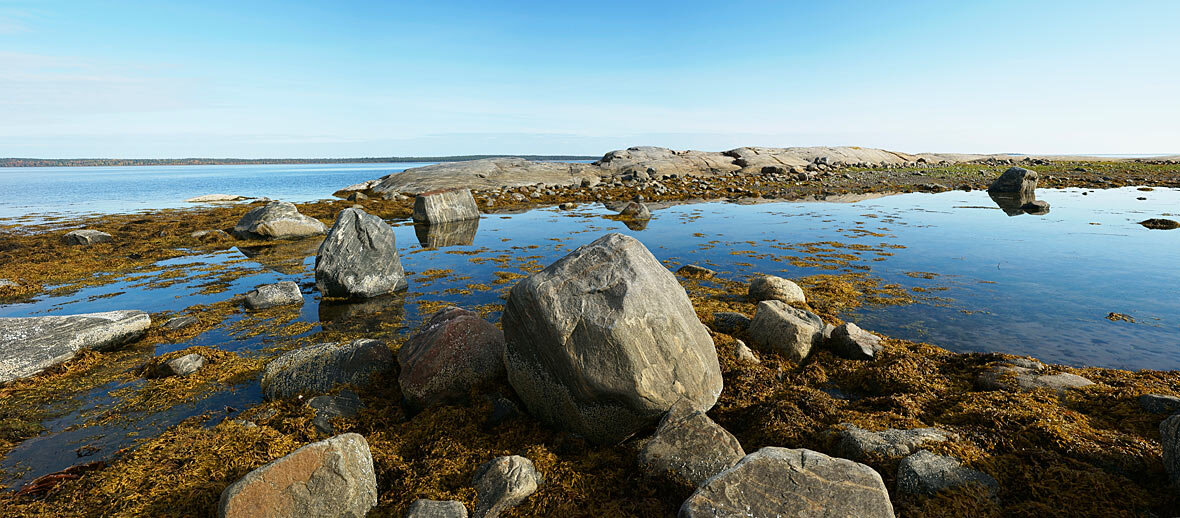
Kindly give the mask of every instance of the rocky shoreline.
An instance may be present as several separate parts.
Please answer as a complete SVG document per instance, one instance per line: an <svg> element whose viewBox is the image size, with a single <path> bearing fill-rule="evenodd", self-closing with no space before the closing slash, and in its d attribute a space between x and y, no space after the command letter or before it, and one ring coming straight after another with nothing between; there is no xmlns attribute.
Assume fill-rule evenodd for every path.
<svg viewBox="0 0 1180 518"><path fill-rule="evenodd" d="M835 309L816 301L835 295L776 277L721 279L700 265L670 272L635 239L613 233L594 240L514 285L498 324L462 308L443 308L400 343L339 334L331 343L307 344L265 360L196 347L155 358L136 371L159 387L258 378L267 401L210 427L197 418L178 425L103 464L39 479L17 493L0 493L0 506L10 516L133 514L246 516L275 508L319 515L422 516L694 516L795 513L801 497L835 514L865 516L1101 516L1166 515L1179 509L1170 477L1180 476L1180 423L1179 373L1056 366L999 354L955 354L931 345L894 340L837 320ZM965 187L1032 195L1036 186L1180 185L1180 166L1171 163L1022 161L1033 170L1011 171L1009 161L933 164L930 158L850 154L849 162L792 164L785 153L717 154L748 163L728 171L715 155L675 155L643 147L603 158L615 171L593 183L567 165L521 182L565 174L571 183L515 186L487 173L489 184L467 195L437 191L447 185L381 182L362 187L366 197L297 205L274 203L90 219L84 225L111 238L80 244L63 237L70 225L11 235L15 288L0 286L0 296L25 297L49 285L161 259L161 241L177 256L242 240L263 245L328 234L315 251L317 288L325 296L376 300L405 288L406 280L385 219L420 217L426 227L472 213L574 203L613 203L627 222L643 222L647 204L701 199L766 200ZM69 347L79 358L52 368L38 364L0 388L0 400L16 401L102 362L104 355L193 335L215 324L212 312L195 321L150 319L128 339L123 332L107 346ZM275 284L230 299L222 310L276 316L304 303L300 288ZM29 435L17 427L20 413L0 401L0 440L13 444ZM109 257L56 273L52 268L83 254ZM689 174L683 167L710 168L710 174ZM676 172L652 164L667 159Z"/></svg>

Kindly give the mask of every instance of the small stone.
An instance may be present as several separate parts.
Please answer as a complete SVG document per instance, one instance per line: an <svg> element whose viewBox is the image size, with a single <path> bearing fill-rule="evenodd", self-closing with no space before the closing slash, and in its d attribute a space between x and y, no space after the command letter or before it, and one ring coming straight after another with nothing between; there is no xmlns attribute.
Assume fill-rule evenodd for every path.
<svg viewBox="0 0 1180 518"><path fill-rule="evenodd" d="M970 483L977 483L983 485L993 495L998 488L998 484L994 478L982 472L962 466L960 462L952 457L937 455L926 450L921 450L904 458L899 465L897 479L897 488L899 493L932 495L942 490L960 486Z"/></svg>
<svg viewBox="0 0 1180 518"><path fill-rule="evenodd" d="M559 205L559 209L566 210L571 210L577 207L577 204L572 202L565 202L567 203L562 203Z"/></svg>
<svg viewBox="0 0 1180 518"><path fill-rule="evenodd" d="M412 503L408 508L403 518L468 518L468 513L463 503L456 501L440 501L423 499L419 499Z"/></svg>
<svg viewBox="0 0 1180 518"><path fill-rule="evenodd" d="M715 312L713 315L713 329L717 332L727 334L732 334L746 331L750 325L751 319L744 314L733 312Z"/></svg>
<svg viewBox="0 0 1180 518"><path fill-rule="evenodd" d="M206 362L206 358L199 354L195 353L191 353L186 355L173 359L165 363L164 366L168 375L187 376L202 368Z"/></svg>
<svg viewBox="0 0 1180 518"><path fill-rule="evenodd" d="M1160 394L1146 394L1139 397L1140 406L1146 411L1150 413L1175 413L1180 410L1180 397Z"/></svg>
<svg viewBox="0 0 1180 518"><path fill-rule="evenodd" d="M260 286L245 295L245 303L248 308L257 310L286 305L303 305L303 297L298 285L292 281L284 281L279 283Z"/></svg>
<svg viewBox="0 0 1180 518"><path fill-rule="evenodd" d="M788 303L806 303L804 292L798 285L789 280L775 276L764 275L754 279L749 286L748 294L752 301L776 300Z"/></svg>
<svg viewBox="0 0 1180 518"><path fill-rule="evenodd" d="M872 360L882 349L881 339L872 333L863 330L853 323L846 323L834 328L826 340L829 348L837 355L843 358L855 360Z"/></svg>
<svg viewBox="0 0 1180 518"><path fill-rule="evenodd" d="M738 360L742 362L754 364L760 364L760 361L754 352L741 340L735 340L735 347Z"/></svg>
<svg viewBox="0 0 1180 518"><path fill-rule="evenodd" d="M197 324L201 321L196 317L191 315L183 315L167 320L162 326L163 330L173 331L180 330L195 324Z"/></svg>
<svg viewBox="0 0 1180 518"><path fill-rule="evenodd" d="M685 277L704 278L710 278L714 277L716 272L707 268L695 265L685 265L678 269L677 273Z"/></svg>
<svg viewBox="0 0 1180 518"><path fill-rule="evenodd" d="M95 244L109 242L113 239L111 235L107 233L90 229L73 230L67 234L62 238L66 244L73 245L87 246Z"/></svg>
<svg viewBox="0 0 1180 518"><path fill-rule="evenodd" d="M638 462L641 470L649 476L666 479L695 488L710 477L731 467L745 456L745 452L735 437L703 413L682 402L672 407L661 422L654 436L646 442L639 453Z"/></svg>
<svg viewBox="0 0 1180 518"><path fill-rule="evenodd" d="M755 314L747 331L756 344L765 350L777 353L796 363L800 362L808 356L812 348L821 344L824 324L821 318L812 313L797 309L777 300L764 300L758 304Z"/></svg>
<svg viewBox="0 0 1180 518"><path fill-rule="evenodd" d="M478 469L473 482L477 495L473 514L473 518L494 518L499 516L501 512L516 506L536 491L542 481L531 460L521 456L513 455L497 458L484 464Z"/></svg>

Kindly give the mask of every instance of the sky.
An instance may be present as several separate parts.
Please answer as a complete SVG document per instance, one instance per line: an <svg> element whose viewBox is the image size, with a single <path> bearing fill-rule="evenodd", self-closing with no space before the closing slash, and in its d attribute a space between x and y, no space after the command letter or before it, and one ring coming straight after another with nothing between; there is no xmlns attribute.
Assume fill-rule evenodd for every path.
<svg viewBox="0 0 1180 518"><path fill-rule="evenodd" d="M1177 154L1180 145L1180 1L800 2L432 1L119 1L0 0L0 157L74 158L285 157L419 156L473 154L598 154L638 144L714 151L746 146L856 145L910 152L1011 152L1057 154Z"/></svg>

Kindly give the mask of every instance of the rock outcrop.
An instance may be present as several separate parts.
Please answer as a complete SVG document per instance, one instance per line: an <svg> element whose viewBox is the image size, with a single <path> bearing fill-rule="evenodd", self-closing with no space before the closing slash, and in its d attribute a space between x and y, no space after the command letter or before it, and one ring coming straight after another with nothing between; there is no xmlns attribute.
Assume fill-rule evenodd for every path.
<svg viewBox="0 0 1180 518"><path fill-rule="evenodd" d="M370 298L406 288L408 285L396 247L394 230L380 218L369 214L359 209L350 208L342 211L318 249L315 262L315 276L317 287L324 296L351 298Z"/></svg>
<svg viewBox="0 0 1180 518"><path fill-rule="evenodd" d="M318 220L299 213L295 205L288 202L272 201L263 206L255 208L246 213L233 228L233 234L240 239L291 239L324 234L327 230L325 225Z"/></svg>
<svg viewBox="0 0 1180 518"><path fill-rule="evenodd" d="M0 384L34 375L49 367L67 361L75 356L79 350L88 349L102 351L111 350L140 338L147 330L151 322L149 315L143 311L126 310L73 315L9 318L0 318Z"/></svg>
<svg viewBox="0 0 1180 518"><path fill-rule="evenodd" d="M1013 390L1028 391L1045 388L1052 389L1060 394L1069 389L1086 387L1094 384L1091 380L1071 373L1041 374L1046 367L1036 360L1018 359L1013 359L996 363L991 365L978 376L977 383L983 388L989 390Z"/></svg>
<svg viewBox="0 0 1180 518"><path fill-rule="evenodd" d="M283 281L278 283L259 286L244 296L244 303L249 309L258 310L287 305L302 305L304 301L299 287L294 281Z"/></svg>
<svg viewBox="0 0 1180 518"><path fill-rule="evenodd" d="M505 346L504 334L499 328L481 318L475 313L455 306L435 312L414 335L403 344L397 355L401 369L398 380L404 397L414 406L421 407L464 398L472 388L501 379L505 376L503 358Z"/></svg>
<svg viewBox="0 0 1180 518"><path fill-rule="evenodd" d="M383 177L370 189L377 193L418 193L447 188L465 188L482 190L504 187L515 187L539 184L569 186L580 185L585 178L599 178L593 167L587 164L540 162L517 158L492 158L459 162L450 162L409 169Z"/></svg>
<svg viewBox="0 0 1180 518"><path fill-rule="evenodd" d="M792 307L779 300L764 300L758 304L754 317L749 325L748 332L757 345L768 351L780 354L794 362L800 362L808 356L813 348L822 344L824 324L821 318L812 313Z"/></svg>
<svg viewBox="0 0 1180 518"><path fill-rule="evenodd" d="M666 479L695 488L710 477L731 467L744 457L745 453L737 439L700 410L695 410L685 404L676 404L662 420L654 436L646 442L639 453L638 462L641 470L648 476Z"/></svg>
<svg viewBox="0 0 1180 518"><path fill-rule="evenodd" d="M269 362L265 368L260 381L264 396L269 399L279 399L301 395L324 394L337 384L354 384L361 385L367 382L372 374L392 369L394 364L393 354L381 340L359 339L344 345L332 343L319 344L287 352Z"/></svg>
<svg viewBox="0 0 1180 518"><path fill-rule="evenodd" d="M479 219L480 213L470 190L466 188L451 188L431 191L421 193L416 196L412 216L413 221L417 223L436 224Z"/></svg>
<svg viewBox="0 0 1180 518"><path fill-rule="evenodd" d="M361 435L349 433L301 447L290 454L254 470L222 491L218 508L218 516L224 518L290 517L361 518L377 503L376 477L368 442Z"/></svg>
<svg viewBox="0 0 1180 518"><path fill-rule="evenodd" d="M700 323L686 293L673 276L638 240L621 234L610 234L581 247L539 272L519 282L510 292L501 323L507 338L505 359L509 381L533 415L552 425L570 430L598 443L619 442L655 422L679 399L687 399L695 409L711 409L723 387L715 348L706 328Z"/></svg>

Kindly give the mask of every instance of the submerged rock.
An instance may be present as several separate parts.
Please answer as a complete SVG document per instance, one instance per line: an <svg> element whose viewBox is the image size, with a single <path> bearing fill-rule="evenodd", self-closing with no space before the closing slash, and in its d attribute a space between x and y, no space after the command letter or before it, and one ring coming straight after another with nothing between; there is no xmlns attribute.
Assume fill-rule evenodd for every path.
<svg viewBox="0 0 1180 518"><path fill-rule="evenodd" d="M281 458L252 471L222 491L218 508L218 516L224 518L289 517L362 518L377 502L376 476L368 443L360 434L348 433L304 446Z"/></svg>
<svg viewBox="0 0 1180 518"><path fill-rule="evenodd" d="M466 509L462 502L452 500L448 501L442 501L423 499L419 499L412 503L408 508L403 518L468 518L468 514Z"/></svg>
<svg viewBox="0 0 1180 518"><path fill-rule="evenodd" d="M638 240L621 234L610 234L579 248L547 268L519 282L511 291L501 320L507 341L505 359L509 380L531 414L548 423L601 443L619 442L658 420L678 400L687 398L695 409L711 409L723 387L716 350L705 326L700 323L686 293L673 276Z"/></svg>
<svg viewBox="0 0 1180 518"><path fill-rule="evenodd" d="M695 488L710 477L731 467L746 455L736 438L701 411L692 409L689 405L677 403L662 420L654 436L646 442L639 453L638 462L641 470L649 476L668 479Z"/></svg>
<svg viewBox="0 0 1180 518"><path fill-rule="evenodd" d="M1015 193L1035 199L1035 190L1037 185L1038 175L1035 171L1030 170L1019 167L1012 167L1007 170L988 187L988 193Z"/></svg>
<svg viewBox="0 0 1180 518"><path fill-rule="evenodd" d="M403 289L408 286L397 249L393 229L380 218L369 214L359 209L350 208L342 211L318 249L314 267L317 287L324 296L350 298L369 298Z"/></svg>
<svg viewBox="0 0 1180 518"><path fill-rule="evenodd" d="M463 188L453 188L430 191L422 193L416 196L412 216L413 222L433 224L478 219L480 215L477 205L469 189Z"/></svg>
<svg viewBox="0 0 1180 518"><path fill-rule="evenodd" d="M87 246L100 243L110 242L114 239L110 234L92 229L81 229L69 232L63 236L63 242L69 245L74 245Z"/></svg>
<svg viewBox="0 0 1180 518"><path fill-rule="evenodd" d="M415 407L423 407L438 403L464 398L472 388L503 378L505 374L503 358L505 345L504 334L498 327L480 318L477 313L451 306L433 314L400 349L397 356L401 369L398 380L405 398Z"/></svg>
<svg viewBox="0 0 1180 518"><path fill-rule="evenodd" d="M251 309L258 310L287 305L300 305L304 302L303 297L298 285L292 281L284 281L278 283L259 286L245 295L244 300L246 306Z"/></svg>
<svg viewBox="0 0 1180 518"><path fill-rule="evenodd" d="M34 375L49 367L70 360L82 349L108 351L138 339L145 334L151 323L149 315L142 311L124 310L107 312L70 315L12 318L0 318L0 384Z"/></svg>
<svg viewBox="0 0 1180 518"><path fill-rule="evenodd" d="M837 433L839 439L836 446L836 453L843 457L859 461L868 460L873 457L888 458L897 458L909 455L920 447L927 444L946 441L955 436L949 432L935 428L899 429L889 429L878 432L871 432L845 422L844 429Z"/></svg>
<svg viewBox="0 0 1180 518"><path fill-rule="evenodd" d="M371 375L378 372L391 370L394 365L393 354L381 340L359 339L343 345L332 343L318 344L287 352L269 362L263 372L260 382L264 396L271 400L303 395L320 394L328 391L338 384L351 384L362 385L368 382Z"/></svg>
<svg viewBox="0 0 1180 518"><path fill-rule="evenodd" d="M812 450L765 447L745 457L733 467L707 480L681 505L679 518L714 518L724 516L767 517L809 516L875 518L892 518L894 514L888 493L879 474L868 466L844 459L834 458Z"/></svg>
<svg viewBox="0 0 1180 518"><path fill-rule="evenodd" d="M933 495L939 491L972 483L978 483L994 494L998 488L998 483L993 477L979 471L962 466L958 460L951 457L938 455L926 450L921 450L904 458L899 465L897 479L897 489L899 493Z"/></svg>
<svg viewBox="0 0 1180 518"><path fill-rule="evenodd" d="M877 336L860 328L855 323L846 323L834 328L826 339L827 347L837 355L843 358L857 360L872 360L882 349L881 339Z"/></svg>
<svg viewBox="0 0 1180 518"><path fill-rule="evenodd" d="M512 455L497 458L484 464L478 469L473 481L477 494L472 517L477 518L496 518L504 511L519 504L536 491L541 482L541 477L530 460L522 456Z"/></svg>
<svg viewBox="0 0 1180 518"><path fill-rule="evenodd" d="M1167 230L1180 228L1180 223L1174 220L1161 218L1152 218L1137 223L1149 229L1160 230Z"/></svg>
<svg viewBox="0 0 1180 518"><path fill-rule="evenodd" d="M763 349L780 354L797 364L808 356L813 347L820 345L823 339L824 324L821 318L812 313L792 307L778 300L766 300L759 303L748 330L750 337Z"/></svg>
<svg viewBox="0 0 1180 518"><path fill-rule="evenodd" d="M777 300L786 303L806 303L805 295L802 289L792 281L776 276L763 275L755 278L751 283L747 292L752 301Z"/></svg>
<svg viewBox="0 0 1180 518"><path fill-rule="evenodd" d="M233 234L240 239L281 239L298 238L324 234L327 229L323 222L299 213L295 205L289 202L271 201L265 205L251 210L244 215L233 228Z"/></svg>

